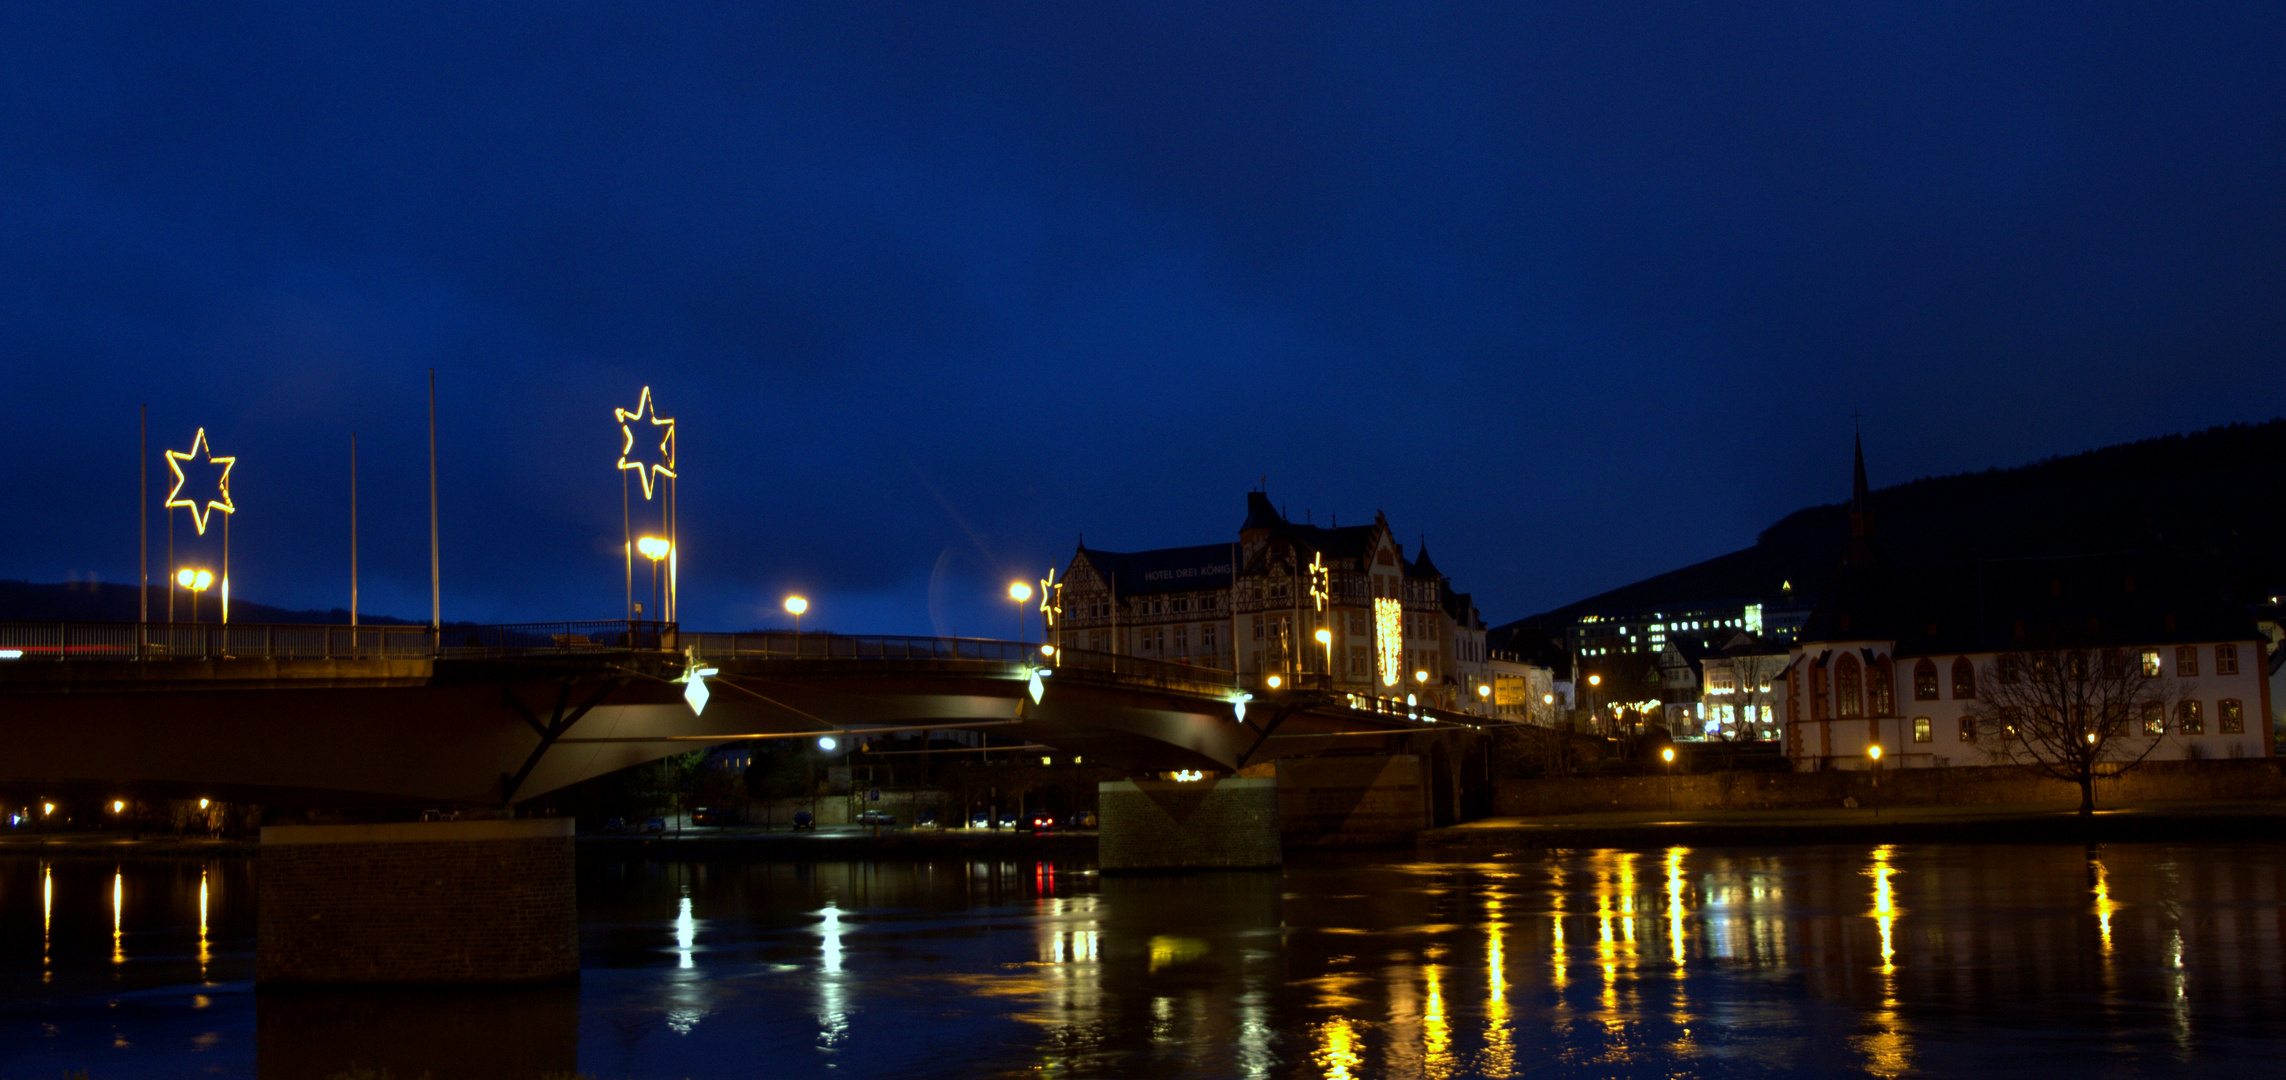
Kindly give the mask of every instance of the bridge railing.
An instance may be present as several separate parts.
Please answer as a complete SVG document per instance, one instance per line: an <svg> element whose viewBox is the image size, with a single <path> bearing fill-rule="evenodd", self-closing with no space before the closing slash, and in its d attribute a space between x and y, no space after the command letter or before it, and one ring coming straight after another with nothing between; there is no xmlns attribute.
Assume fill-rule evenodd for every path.
<svg viewBox="0 0 2286 1080"><path fill-rule="evenodd" d="M1123 682L1147 684L1194 691L1202 689L1233 693L1240 687L1237 672L1170 661L1074 649L1060 649L1052 659L1052 666L1059 671L1077 671L1110 675Z"/></svg>
<svg viewBox="0 0 2286 1080"><path fill-rule="evenodd" d="M588 620L444 627L439 639L440 656L485 656L641 650L677 650L679 636L677 623L639 620Z"/></svg>
<svg viewBox="0 0 2286 1080"><path fill-rule="evenodd" d="M433 655L433 638L427 626L350 626L244 623L101 623L0 621L0 660L276 658L280 659L423 658Z"/></svg>
<svg viewBox="0 0 2286 1080"><path fill-rule="evenodd" d="M679 644L696 649L699 656L709 659L759 658L858 659L934 659L1020 663L1036 657L1037 646L1020 642L940 637L819 633L766 632L733 634L682 633Z"/></svg>

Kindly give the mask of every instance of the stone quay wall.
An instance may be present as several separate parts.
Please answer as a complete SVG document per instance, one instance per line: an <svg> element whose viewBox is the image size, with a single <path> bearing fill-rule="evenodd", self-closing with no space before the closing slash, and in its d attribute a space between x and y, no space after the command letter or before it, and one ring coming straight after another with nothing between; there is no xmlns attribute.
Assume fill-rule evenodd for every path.
<svg viewBox="0 0 2286 1080"><path fill-rule="evenodd" d="M1802 773L1727 772L1673 776L1507 780L1496 782L1495 815L1528 817L1618 811L1835 808L1854 798L1859 806L1940 806L2079 802L2079 788L2020 766L1960 767ZM2107 805L2198 800L2266 800L2286 798L2286 778L2279 759L2150 761L2116 777L2098 777L2094 793L2099 809Z"/></svg>
<svg viewBox="0 0 2286 1080"><path fill-rule="evenodd" d="M569 818L366 825L265 827L258 876L258 981L265 984L431 984L530 983L577 978L579 964L573 825Z"/></svg>
<svg viewBox="0 0 2286 1080"><path fill-rule="evenodd" d="M1406 841L1430 824L1428 763L1418 755L1385 755L1376 754L1283 759L1248 769L1246 774L1276 777L1283 840L1289 847Z"/></svg>
<svg viewBox="0 0 2286 1080"><path fill-rule="evenodd" d="M1238 777L1196 781L1121 780L1098 784L1098 864L1103 871L1131 871L1273 867L1281 865L1279 789L1276 779Z"/></svg>

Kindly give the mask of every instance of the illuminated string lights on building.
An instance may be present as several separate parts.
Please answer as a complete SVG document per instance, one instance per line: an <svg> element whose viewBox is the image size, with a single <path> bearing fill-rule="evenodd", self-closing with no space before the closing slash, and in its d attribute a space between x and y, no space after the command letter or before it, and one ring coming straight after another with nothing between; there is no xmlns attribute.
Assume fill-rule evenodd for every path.
<svg viewBox="0 0 2286 1080"><path fill-rule="evenodd" d="M1377 649L1378 673L1383 685L1393 687L1399 684L1402 674L1403 617L1401 601L1391 598L1376 598L1374 602L1375 642Z"/></svg>
<svg viewBox="0 0 2286 1080"><path fill-rule="evenodd" d="M196 533L202 537L208 527L209 511L234 515L235 509L230 490L230 473L235 463L235 456L213 457L203 427L197 430L191 449L181 452L169 450L164 452L174 481L164 504L166 508L184 507L190 510ZM203 455L208 464L221 466L216 497L202 502L198 499L181 497L187 479L181 464Z"/></svg>

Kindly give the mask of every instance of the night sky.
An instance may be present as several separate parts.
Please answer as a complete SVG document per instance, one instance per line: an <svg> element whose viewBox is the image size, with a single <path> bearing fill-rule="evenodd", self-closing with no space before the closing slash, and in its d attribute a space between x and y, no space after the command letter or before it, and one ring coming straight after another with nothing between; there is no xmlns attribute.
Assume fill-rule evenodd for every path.
<svg viewBox="0 0 2286 1080"><path fill-rule="evenodd" d="M296 608L348 603L348 438L361 439L365 608L427 617L424 373L439 373L446 619L617 618L622 606L617 407L648 386L681 427L685 623L718 630L777 624L787 591L810 596L812 629L1006 636L1015 622L1001 584L1065 564L1077 539L1112 550L1229 541L1258 482L1296 518L1363 523L1380 509L1498 623L1742 546L1788 510L1847 496L1852 412L1858 410L1875 486L2280 413L2286 289L2286 8L2276 4L1178 4L379 4L0 3L0 364L15 418L2 438L0 578L133 580L137 406L150 404L153 470L201 424L236 466L236 596Z"/></svg>

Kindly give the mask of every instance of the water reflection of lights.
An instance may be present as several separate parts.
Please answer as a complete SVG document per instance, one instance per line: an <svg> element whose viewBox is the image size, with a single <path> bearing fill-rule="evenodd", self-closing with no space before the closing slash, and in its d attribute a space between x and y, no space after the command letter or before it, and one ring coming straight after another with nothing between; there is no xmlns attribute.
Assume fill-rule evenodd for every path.
<svg viewBox="0 0 2286 1080"><path fill-rule="evenodd" d="M1872 852L1872 866L1867 872L1874 882L1872 917L1877 921L1880 937L1882 998L1878 1010L1867 1019L1872 1030L1852 1041L1866 1059L1865 1070L1876 1076L1897 1077L1911 1070L1909 1033L1897 1006L1894 925L1901 912L1896 904L1892 879L1898 871L1893 867L1894 845L1878 845Z"/></svg>
<svg viewBox="0 0 2286 1080"><path fill-rule="evenodd" d="M1881 940L1880 950L1883 973L1894 972L1894 923L1899 913L1895 903L1892 878L1897 872L1891 863L1894 852L1893 844L1876 846L1872 854L1873 864L1868 872L1874 879L1873 909L1871 914L1877 921Z"/></svg>
<svg viewBox="0 0 2286 1080"><path fill-rule="evenodd" d="M51 864L42 863L41 867L42 893L42 983L51 982L53 977L51 942L53 903L53 869Z"/></svg>
<svg viewBox="0 0 2286 1080"><path fill-rule="evenodd" d="M1679 972L1685 961L1685 931L1684 922L1686 905L1682 872L1683 859L1688 849L1679 846L1668 849L1666 859L1670 948L1672 960Z"/></svg>
<svg viewBox="0 0 2286 1080"><path fill-rule="evenodd" d="M1488 891L1485 896L1487 987L1485 1044L1480 1072L1490 1075L1504 1076L1513 1073L1515 1053L1510 1028L1511 1021L1506 989L1505 923L1502 917L1502 896L1496 891Z"/></svg>
<svg viewBox="0 0 2286 1080"><path fill-rule="evenodd" d="M2100 860L2090 859L2094 911L2097 917L2102 949L2108 957L2113 948L2112 915L2121 906L2113 901L2110 893L2107 869Z"/></svg>
<svg viewBox="0 0 2286 1080"><path fill-rule="evenodd" d="M1454 1066L1450 1025L1444 1000L1440 978L1442 969L1433 963L1422 967L1425 997L1422 1014L1423 1075L1434 1080L1440 1080L1453 1074Z"/></svg>
<svg viewBox="0 0 2286 1080"><path fill-rule="evenodd" d="M820 931L822 942L821 966L823 971L829 974L837 974L843 971L843 950L842 939L843 933L841 913L836 905L829 901L820 913L821 917Z"/></svg>
<svg viewBox="0 0 2286 1080"><path fill-rule="evenodd" d="M1170 935L1155 935L1148 941L1149 972L1157 972L1163 968L1200 959L1208 955L1212 947L1206 942L1199 939Z"/></svg>
<svg viewBox="0 0 2286 1080"><path fill-rule="evenodd" d="M686 891L680 898L674 926L679 969L689 969L694 967L693 951L695 944L696 928L692 901Z"/></svg>
<svg viewBox="0 0 2286 1080"><path fill-rule="evenodd" d="M123 902L123 868L115 870L112 894L113 922L113 946L112 961L115 965L124 963L122 916Z"/></svg>
<svg viewBox="0 0 2286 1080"><path fill-rule="evenodd" d="M211 958L208 919L210 889L209 882L209 869L202 866L198 900L199 932L198 955L201 983L206 981Z"/></svg>
<svg viewBox="0 0 2286 1080"><path fill-rule="evenodd" d="M1346 1019L1336 1018L1320 1026L1320 1046L1313 1059L1328 1080L1354 1080L1359 1074L1354 1070L1363 1063L1358 1048L1358 1035L1352 1023Z"/></svg>

